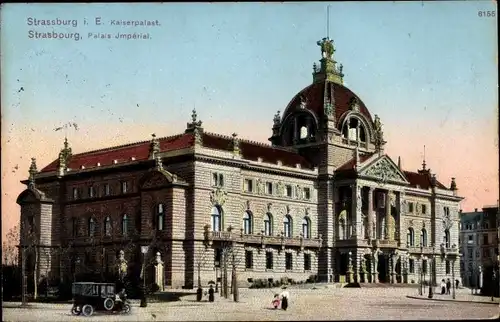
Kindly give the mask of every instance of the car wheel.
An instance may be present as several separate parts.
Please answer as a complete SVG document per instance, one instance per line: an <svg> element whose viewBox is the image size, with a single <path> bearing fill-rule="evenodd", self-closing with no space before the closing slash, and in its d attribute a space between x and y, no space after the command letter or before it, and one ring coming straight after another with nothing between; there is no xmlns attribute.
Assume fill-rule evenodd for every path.
<svg viewBox="0 0 500 322"><path fill-rule="evenodd" d="M81 313L81 309L77 306L73 306L71 310L71 313L74 315L80 315Z"/></svg>
<svg viewBox="0 0 500 322"><path fill-rule="evenodd" d="M84 316L91 316L93 314L94 310L93 306L88 304L87 304L82 307L82 312Z"/></svg>
<svg viewBox="0 0 500 322"><path fill-rule="evenodd" d="M105 309L109 311L113 309L114 305L115 304L113 299L111 298L107 298L105 299L103 304Z"/></svg>
<svg viewBox="0 0 500 322"><path fill-rule="evenodd" d="M131 311L131 306L128 304L124 304L122 311L126 314L129 314Z"/></svg>

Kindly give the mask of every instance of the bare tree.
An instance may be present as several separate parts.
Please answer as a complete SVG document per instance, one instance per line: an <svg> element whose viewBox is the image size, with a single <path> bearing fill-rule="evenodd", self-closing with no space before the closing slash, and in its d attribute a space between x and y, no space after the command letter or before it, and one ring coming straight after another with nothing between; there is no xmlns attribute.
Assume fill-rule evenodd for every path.
<svg viewBox="0 0 500 322"><path fill-rule="evenodd" d="M10 229L6 236L6 242L3 242L2 248L3 254L3 264L7 265L18 266L19 251L16 245L19 245L20 239L19 227L17 225Z"/></svg>
<svg viewBox="0 0 500 322"><path fill-rule="evenodd" d="M231 265L231 292L233 295L233 299L236 303L239 299L239 295L237 279L237 267L241 260L241 255L239 252L238 248L234 248L232 242L223 244L222 251L223 268L222 275L223 273L222 284L222 291L225 298L229 297L228 290L229 292L228 273L228 266Z"/></svg>
<svg viewBox="0 0 500 322"><path fill-rule="evenodd" d="M201 266L205 264L208 257L208 252L206 247L203 247L199 252L196 258L198 258L196 266L197 266L197 280L198 288L201 288Z"/></svg>

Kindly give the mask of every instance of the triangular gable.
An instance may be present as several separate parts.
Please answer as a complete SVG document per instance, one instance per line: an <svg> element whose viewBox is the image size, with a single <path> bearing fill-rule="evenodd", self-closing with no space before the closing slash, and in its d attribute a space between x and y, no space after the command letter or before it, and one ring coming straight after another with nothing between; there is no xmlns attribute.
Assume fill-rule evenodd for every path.
<svg viewBox="0 0 500 322"><path fill-rule="evenodd" d="M368 159L364 164L362 164L358 170L359 176L369 177L383 182L395 182L399 183L408 184L409 183L404 175L394 162L386 155Z"/></svg>

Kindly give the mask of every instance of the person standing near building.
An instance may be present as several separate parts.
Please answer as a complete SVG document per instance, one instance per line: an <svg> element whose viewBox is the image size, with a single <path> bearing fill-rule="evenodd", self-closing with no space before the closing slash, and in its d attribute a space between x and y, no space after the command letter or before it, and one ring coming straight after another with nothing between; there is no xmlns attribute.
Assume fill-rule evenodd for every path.
<svg viewBox="0 0 500 322"><path fill-rule="evenodd" d="M211 283L208 291L209 297L209 302L214 302L214 290L212 285Z"/></svg>
<svg viewBox="0 0 500 322"><path fill-rule="evenodd" d="M282 286L283 291L282 292L280 295L281 299L281 307L283 310L287 310L289 302L290 295L288 291L287 290L286 291L287 287L285 284L284 286Z"/></svg>
<svg viewBox="0 0 500 322"><path fill-rule="evenodd" d="M450 279L448 277L446 284L446 294L449 295L451 294L450 289L451 291L451 285L452 287Z"/></svg>

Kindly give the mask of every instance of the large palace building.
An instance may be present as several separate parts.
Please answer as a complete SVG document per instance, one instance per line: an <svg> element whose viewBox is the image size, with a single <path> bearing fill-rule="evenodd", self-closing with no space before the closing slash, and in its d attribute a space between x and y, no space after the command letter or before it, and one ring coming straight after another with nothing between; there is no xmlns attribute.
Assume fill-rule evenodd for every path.
<svg viewBox="0 0 500 322"><path fill-rule="evenodd" d="M334 60L333 40L325 38L318 42L323 58L313 68L313 82L294 96L283 111L274 115L270 145L237 137L205 132L195 110L184 133L162 138L153 135L151 140L72 155L67 139L57 159L39 171L33 158L26 190L16 200L21 207L21 244L26 248L27 269L38 276L71 276L88 270L141 272L143 260L148 269L144 271L148 281L154 281L162 288L192 287L197 284L199 272L202 285L218 278L222 261L229 248L235 256L240 286L252 279L274 279L287 278L299 281L316 274L320 281L355 281L371 283L419 283L421 279L459 278L459 247L459 198L454 177L446 187L425 165L418 172L405 171L384 153L385 142L379 117L373 116L359 97L343 85L343 67Z"/></svg>

